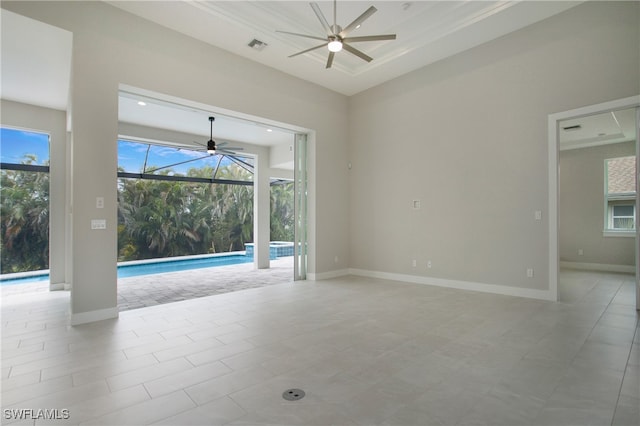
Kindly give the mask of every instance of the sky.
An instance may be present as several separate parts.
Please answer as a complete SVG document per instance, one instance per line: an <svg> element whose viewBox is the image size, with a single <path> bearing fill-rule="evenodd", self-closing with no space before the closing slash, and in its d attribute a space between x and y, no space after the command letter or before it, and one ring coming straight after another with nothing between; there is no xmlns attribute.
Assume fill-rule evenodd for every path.
<svg viewBox="0 0 640 426"><path fill-rule="evenodd" d="M152 171L161 167L172 166L167 168L178 174L185 174L191 168L199 168L209 165L215 167L218 161L218 155L208 155L206 152L172 148L164 146L154 145L149 146L148 144L119 140L118 143L118 165L123 168L125 172L140 173L144 170L145 164L145 157L147 157L146 172ZM232 162L225 158L220 165L225 165ZM149 151L147 156L147 148ZM177 163L187 162L183 164Z"/></svg>
<svg viewBox="0 0 640 426"><path fill-rule="evenodd" d="M39 165L47 165L49 160L49 134L38 133L20 130L4 128L0 128L0 162L21 164L24 160L26 155L30 154L36 156L36 161L32 164Z"/></svg>
<svg viewBox="0 0 640 426"><path fill-rule="evenodd" d="M179 149L156 145L151 145L127 141L118 140L118 166L131 173L143 173L145 158L147 157L146 170L148 172L156 168L162 167L184 162L170 167L173 172L179 174L186 174L187 170L192 167L199 168L207 165L215 166L218 160L218 156L210 156L205 152ZM0 162L21 164L27 155L35 155L37 160L34 164L39 165L47 165L49 160L49 135L45 134L6 128L0 128ZM222 165L228 164L230 160L224 158Z"/></svg>

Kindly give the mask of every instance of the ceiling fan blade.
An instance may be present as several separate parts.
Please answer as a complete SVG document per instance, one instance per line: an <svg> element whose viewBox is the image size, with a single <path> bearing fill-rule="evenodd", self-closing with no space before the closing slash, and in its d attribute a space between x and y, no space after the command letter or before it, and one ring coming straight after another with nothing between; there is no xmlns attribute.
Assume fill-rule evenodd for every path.
<svg viewBox="0 0 640 426"><path fill-rule="evenodd" d="M373 6L368 9L351 23L340 32L339 36L343 38L351 31L360 25L373 14L378 10Z"/></svg>
<svg viewBox="0 0 640 426"><path fill-rule="evenodd" d="M314 36L303 34L276 30L276 32L285 34L297 36L302 37L319 40L323 41L327 39L325 38Z"/></svg>
<svg viewBox="0 0 640 426"><path fill-rule="evenodd" d="M335 54L334 52L330 52L328 56L328 59L326 65L326 69L327 69L331 68L334 58Z"/></svg>
<svg viewBox="0 0 640 426"><path fill-rule="evenodd" d="M343 43L343 48L349 52L355 55L368 62L370 62L374 59L361 51L357 49L352 47L345 43Z"/></svg>
<svg viewBox="0 0 640 426"><path fill-rule="evenodd" d="M289 56L289 58L297 56L319 48L324 47L328 44L327 43L323 43L323 44L307 49Z"/></svg>
<svg viewBox="0 0 640 426"><path fill-rule="evenodd" d="M347 42L351 43L356 42L379 41L388 40L396 40L396 34L388 34L386 35L373 35L369 36L351 37L344 38L342 42Z"/></svg>
<svg viewBox="0 0 640 426"><path fill-rule="evenodd" d="M334 35L329 24L326 19L324 15L320 9L317 3L311 1L310 5L327 33L327 35Z"/></svg>

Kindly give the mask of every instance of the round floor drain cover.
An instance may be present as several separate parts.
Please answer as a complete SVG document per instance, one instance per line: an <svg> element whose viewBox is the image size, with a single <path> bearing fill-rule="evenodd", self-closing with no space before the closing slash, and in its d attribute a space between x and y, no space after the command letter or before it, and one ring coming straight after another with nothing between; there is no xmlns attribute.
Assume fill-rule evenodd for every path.
<svg viewBox="0 0 640 426"><path fill-rule="evenodd" d="M289 389L284 392L282 396L285 400L292 401L296 401L301 399L305 396L305 392L303 390L299 389Z"/></svg>

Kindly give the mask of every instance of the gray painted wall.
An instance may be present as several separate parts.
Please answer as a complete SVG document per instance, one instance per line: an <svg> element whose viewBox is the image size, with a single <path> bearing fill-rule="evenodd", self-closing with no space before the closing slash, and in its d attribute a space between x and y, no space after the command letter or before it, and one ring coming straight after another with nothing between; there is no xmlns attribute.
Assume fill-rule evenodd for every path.
<svg viewBox="0 0 640 426"><path fill-rule="evenodd" d="M349 157L353 164L350 174L350 267L362 270L542 290L548 290L548 183L547 120L549 114L640 94L639 46L640 6L637 2L588 2L534 25L364 92L350 98L350 136ZM418 211L411 208L413 199L420 199L422 208ZM535 210L542 210L542 221L534 221ZM534 278L526 278L526 268L534 268ZM432 268L425 267L430 259Z"/></svg>
<svg viewBox="0 0 640 426"><path fill-rule="evenodd" d="M561 261L610 265L634 265L635 239L624 237L603 237L604 215L604 159L635 155L635 141L624 143L564 151L560 152L560 179L559 252ZM584 249L584 254L579 257L577 249Z"/></svg>

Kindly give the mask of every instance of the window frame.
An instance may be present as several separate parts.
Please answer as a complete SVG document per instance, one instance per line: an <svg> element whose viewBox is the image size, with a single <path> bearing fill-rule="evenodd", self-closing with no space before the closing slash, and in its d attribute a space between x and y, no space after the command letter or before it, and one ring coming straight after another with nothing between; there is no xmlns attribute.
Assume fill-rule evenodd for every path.
<svg viewBox="0 0 640 426"><path fill-rule="evenodd" d="M608 193L609 185L609 161L620 158L631 157L636 161L635 155L628 155L630 156L615 157L604 159L604 222L603 237L636 237L637 222L638 214L636 206L637 190L635 192L613 193ZM634 227L631 229L614 228L614 214L613 216L614 207L619 205L630 206L633 208L633 217Z"/></svg>

